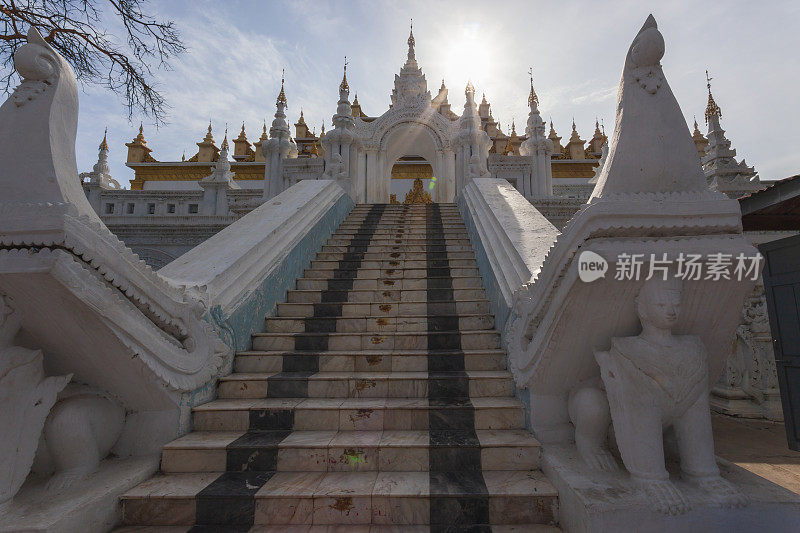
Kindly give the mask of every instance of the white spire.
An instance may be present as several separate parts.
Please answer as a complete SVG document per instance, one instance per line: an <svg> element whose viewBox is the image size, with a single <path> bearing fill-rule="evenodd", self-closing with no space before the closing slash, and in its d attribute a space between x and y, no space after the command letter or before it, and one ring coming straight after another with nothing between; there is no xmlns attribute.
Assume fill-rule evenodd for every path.
<svg viewBox="0 0 800 533"><path fill-rule="evenodd" d="M650 15L632 43L625 60L617 109L616 130L607 161L600 175L591 200L618 193L683 192L699 192L706 189L706 181L699 164L696 148L681 110L664 75L660 62L665 52L664 40L652 15Z"/></svg>
<svg viewBox="0 0 800 533"><path fill-rule="evenodd" d="M407 60L401 70L399 75L395 75L395 86L391 95L392 104L394 108L407 107L423 107L431 104L431 96L428 90L425 76L419 67L415 55L415 39L413 33L413 21L412 26L408 41L408 51Z"/></svg>
<svg viewBox="0 0 800 533"><path fill-rule="evenodd" d="M285 109L287 108L287 101L284 88L285 80L285 68L282 72L281 87L276 103L276 110L270 131L270 138L288 139L290 136L290 132L288 124L286 121Z"/></svg>
<svg viewBox="0 0 800 533"><path fill-rule="evenodd" d="M411 19L411 25L410 34L407 42L408 44L408 52L406 66L409 67L417 68L417 64L415 56L415 41L413 33L413 19Z"/></svg>
<svg viewBox="0 0 800 533"><path fill-rule="evenodd" d="M93 171L79 174L82 181L88 177L90 185L95 185L105 189L120 189L121 187L119 183L110 176L110 168L108 164L108 154L109 150L107 140L107 133L108 129L106 126L103 138L99 146L98 160L93 167Z"/></svg>

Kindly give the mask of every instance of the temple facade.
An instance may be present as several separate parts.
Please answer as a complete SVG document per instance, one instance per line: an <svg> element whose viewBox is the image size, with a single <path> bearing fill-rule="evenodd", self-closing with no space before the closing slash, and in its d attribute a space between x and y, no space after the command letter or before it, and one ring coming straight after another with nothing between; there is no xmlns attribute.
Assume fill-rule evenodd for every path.
<svg viewBox="0 0 800 533"><path fill-rule="evenodd" d="M558 144L549 137L532 88L524 139L501 154L485 126L473 86L466 85L464 112L455 118L434 107L410 39L407 61L395 81L391 110L369 121L353 111L345 74L332 127L306 158L286 122L287 97L282 87L274 120L258 150L263 157L261 187L245 187L236 155L256 158L242 139L215 144L211 130L186 168L207 167L197 179L145 180L140 190L122 190L109 171L107 141L93 170L79 175L75 155L79 95L72 68L35 27L13 57L21 82L0 108L0 406L0 531L88 532L170 530L262 531L295 528L517 531L797 531L800 503L782 449L763 422L744 422L710 413L779 419L772 339L796 344L797 306L789 291L787 311L776 311L775 273L797 275L797 261L780 261L797 236L769 243L765 270L757 245L799 228L766 223L796 205L790 183L739 199L731 198L760 185L754 170L738 160L720 125L721 110L709 92L707 137L691 133L661 64L667 45L651 14L624 54L614 137L598 147L596 169L583 185L592 192L588 199L555 190ZM141 159L153 159L141 132L128 148ZM297 174L321 171L287 187L287 169L296 163ZM797 449L790 402L786 404L789 446ZM138 162L158 177L168 176L155 160ZM568 162L588 157L572 142ZM401 199L394 182L411 184ZM181 183L186 187L156 187L157 182ZM792 201L776 211L775 199Z"/></svg>
<svg viewBox="0 0 800 533"><path fill-rule="evenodd" d="M593 175L607 138L598 122L588 142L582 139L574 122L569 140L563 144L552 123L546 128L538 109L538 98L531 83L529 102L531 109L526 129L518 135L515 123L503 128L493 115L490 103L470 83L464 90L463 110L460 115L452 109L449 91L443 79L437 92L432 92L416 58L413 31L409 37L407 59L394 81L389 108L379 115L369 115L362 108L356 96L351 102L346 70L339 88L339 97L331 128L326 132L323 124L318 133L307 124L302 109L292 136L286 115L287 97L283 83L277 100L275 116L271 125L264 124L256 141L250 142L244 125L233 143L231 170L242 189L261 189L265 198L271 198L300 180L336 176L357 201L376 202L403 201L417 178L429 190L433 201L452 201L470 177L491 175L506 178L528 199L557 195L587 197L592 188L586 184ZM221 154L210 125L193 156L174 162L158 161L148 146L142 130L127 146L127 165L135 171L130 190L200 190L199 181L209 173ZM541 164L535 164L538 149L541 153Z"/></svg>

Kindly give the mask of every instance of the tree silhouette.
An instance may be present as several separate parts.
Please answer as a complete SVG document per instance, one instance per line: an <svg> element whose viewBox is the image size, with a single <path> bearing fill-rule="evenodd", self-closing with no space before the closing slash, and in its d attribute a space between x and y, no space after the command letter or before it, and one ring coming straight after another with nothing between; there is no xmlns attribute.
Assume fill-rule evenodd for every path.
<svg viewBox="0 0 800 533"><path fill-rule="evenodd" d="M142 10L144 2L139 0L0 0L0 88L7 94L16 80L13 64L13 56L18 47L25 43L27 31L32 25L43 35L46 41L70 63L79 82L106 87L124 99L130 118L136 111L152 117L156 123L163 123L167 106L154 81L154 69L169 69L171 59L186 50L172 21L159 21ZM109 26L115 27L116 36L107 30Z"/></svg>

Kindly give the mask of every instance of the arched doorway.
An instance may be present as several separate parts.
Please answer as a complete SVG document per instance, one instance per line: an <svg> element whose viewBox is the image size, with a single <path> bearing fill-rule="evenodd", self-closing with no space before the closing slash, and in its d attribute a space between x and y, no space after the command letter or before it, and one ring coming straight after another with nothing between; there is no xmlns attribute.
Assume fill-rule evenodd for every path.
<svg viewBox="0 0 800 533"><path fill-rule="evenodd" d="M436 181L431 164L423 157L415 155L406 155L399 158L394 164L391 170L390 203L430 203L432 199L431 192L436 186Z"/></svg>
<svg viewBox="0 0 800 533"><path fill-rule="evenodd" d="M374 174L368 178L372 177L374 181L367 184L367 197L369 202L390 202L390 194L396 194L397 201L402 202L407 191L411 189L416 178L423 179L424 185L423 189L428 192L434 202L453 202L454 190L448 183L454 179L454 155L452 150L444 148L445 140L426 120L427 116L406 118L387 127L380 136L378 159ZM399 176L413 173L419 176L406 178ZM453 164L449 164L448 159L453 159Z"/></svg>

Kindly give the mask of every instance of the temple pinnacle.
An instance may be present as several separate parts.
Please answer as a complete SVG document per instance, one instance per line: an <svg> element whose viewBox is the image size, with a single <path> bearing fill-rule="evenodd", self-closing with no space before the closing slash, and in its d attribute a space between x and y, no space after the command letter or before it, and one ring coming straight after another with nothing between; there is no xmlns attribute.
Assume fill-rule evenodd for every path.
<svg viewBox="0 0 800 533"><path fill-rule="evenodd" d="M343 78L339 88L341 92L342 91L348 91L349 93L349 87L346 76L346 71L348 63L347 58L345 55L344 60L344 65Z"/></svg>
<svg viewBox="0 0 800 533"><path fill-rule="evenodd" d="M407 64L411 64L415 62L415 49L414 51L415 44L415 40L413 34L413 18L411 24L411 29L409 37L407 42L408 44L408 49Z"/></svg>
<svg viewBox="0 0 800 533"><path fill-rule="evenodd" d="M722 112L720 107L716 103L713 97L711 90L711 86L710 82L713 78L709 77L708 69L705 70L706 74L708 94L708 99L707 106L705 112L705 120L707 125L712 116L718 118L722 116Z"/></svg>
<svg viewBox="0 0 800 533"><path fill-rule="evenodd" d="M282 69L281 87L280 92L277 99L276 105L283 105L284 107L288 107L287 101L284 88L285 78L285 69Z"/></svg>
<svg viewBox="0 0 800 533"><path fill-rule="evenodd" d="M226 125L223 141L221 145L221 149L227 152L228 148L227 131L228 131L227 124Z"/></svg>
<svg viewBox="0 0 800 533"><path fill-rule="evenodd" d="M528 105L531 106L535 103L538 108L539 102L538 97L534 90L532 72L532 68L529 68L528 72L530 77L530 91L528 101Z"/></svg>
<svg viewBox="0 0 800 533"><path fill-rule="evenodd" d="M108 150L107 137L107 132L108 130L107 125L104 132L104 136L100 145L99 144L99 149L102 150Z"/></svg>

